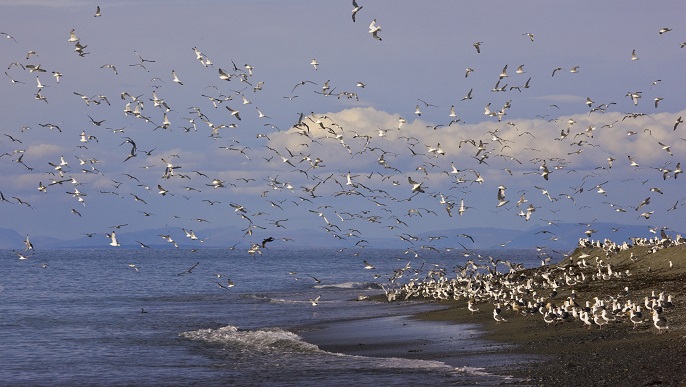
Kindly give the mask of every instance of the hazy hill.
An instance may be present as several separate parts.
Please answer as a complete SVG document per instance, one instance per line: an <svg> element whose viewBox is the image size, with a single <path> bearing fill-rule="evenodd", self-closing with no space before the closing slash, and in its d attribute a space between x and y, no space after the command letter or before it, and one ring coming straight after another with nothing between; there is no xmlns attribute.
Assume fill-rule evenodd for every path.
<svg viewBox="0 0 686 387"><path fill-rule="evenodd" d="M269 235L276 240L269 246L283 248L330 247L338 248L355 246L356 242L363 240L358 246L381 248L397 248L401 246L414 249L429 247L440 249L530 249L543 247L560 252L568 252L576 247L579 239L587 237L586 231L592 230L591 238L595 240L606 238L619 243L626 241L631 237L651 237L657 235L650 232L648 226L630 225L622 225L611 223L595 223L590 228L587 224L569 223L559 223L525 230L516 230L485 227L459 228L428 232L416 235L399 231L396 236L380 238L372 236L362 236L352 237L343 235L341 239L319 230L303 229L284 229ZM244 231L237 227L225 227L199 228L194 231L199 240L190 240L181 228L159 228L130 232L123 228L115 231L119 242L124 247L140 247L138 241L155 248L174 248L173 244L167 242L161 235L169 235L182 248L228 248L236 245L237 248L248 248L253 243L261 243L264 235L257 236L245 235ZM104 232L76 239L66 240L31 235L31 240L37 249L50 248L65 248L108 247L109 241ZM0 249L23 249L25 237L14 230L0 227ZM677 232L667 230L668 234L674 236Z"/></svg>

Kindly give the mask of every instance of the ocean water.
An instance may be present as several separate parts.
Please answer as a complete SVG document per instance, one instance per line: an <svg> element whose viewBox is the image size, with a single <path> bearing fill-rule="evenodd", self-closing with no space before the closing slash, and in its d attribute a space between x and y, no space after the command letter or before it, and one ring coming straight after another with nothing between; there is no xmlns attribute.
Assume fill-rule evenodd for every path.
<svg viewBox="0 0 686 387"><path fill-rule="evenodd" d="M428 322L411 322L402 316L437 307L434 303L357 301L357 296L381 294L394 270L409 263L416 268L436 263L448 268L464 263L465 257L436 255L419 259L388 250L362 250L360 255L334 250L266 250L263 255L249 256L245 251L220 249L180 250L110 248L36 251L29 259L19 260L13 251L0 251L0 358L0 384L7 385L327 385L408 385L414 383L446 383L451 385L496 384L504 381L469 362L415 359L405 353L383 352L366 356L329 352L302 338L319 329L321 334L342 321L350 324L388 324L432 330L423 340L433 340L436 344L451 342L457 354L476 344L475 339L454 340L474 327ZM363 259L373 264L376 269L364 270ZM339 331L337 340L346 340L348 333ZM310 301L320 297L315 307ZM366 326L359 326L361 336Z"/></svg>

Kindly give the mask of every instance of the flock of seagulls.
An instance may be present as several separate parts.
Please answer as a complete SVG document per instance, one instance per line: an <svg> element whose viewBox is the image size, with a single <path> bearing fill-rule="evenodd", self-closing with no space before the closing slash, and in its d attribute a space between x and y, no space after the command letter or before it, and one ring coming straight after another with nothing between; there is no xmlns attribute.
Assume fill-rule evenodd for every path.
<svg viewBox="0 0 686 387"><path fill-rule="evenodd" d="M648 248L644 255L634 257L631 252L632 261L650 261L650 255L666 248L686 245L686 239L679 234L672 238L663 234L663 237L647 238L636 238L630 243L617 244L608 240L603 241L580 238L578 246L581 250L558 265L548 265L532 270L505 261L490 259L489 263L480 263L471 259L464 265L453 267L454 276L446 267L428 270L422 279L422 270L413 269L409 263L391 279L395 286L384 288L388 301L416 299L451 300L466 300L467 310L472 314L481 312L479 305L493 305L492 314L496 324L507 323L506 314L513 316L539 316L546 326L562 323L577 322L589 329L617 323L624 323L634 329L650 321L650 314L656 334L661 334L669 330L667 311L675 307L674 298L664 291L658 293L654 290L642 297L639 293L633 294L627 286L621 294L610 294L584 301L577 295L575 288L597 282L616 280L633 276L631 270L619 271L612 266L613 258L619 252L632 250L636 247ZM412 277L407 283L399 284L395 282L406 272Z"/></svg>
<svg viewBox="0 0 686 387"><path fill-rule="evenodd" d="M356 125L350 117L364 112L363 107L325 114L295 104L307 98L368 107L365 93L372 88L373 79L348 83L327 75L328 63L309 54L301 63L312 79L297 78L281 91L263 79L259 63L237 65L233 59L213 60L200 46L186 48L189 60L198 62L194 72L149 56L135 47L112 63L98 60L102 44L78 26L65 28L63 52L108 78L149 79L144 83L119 82L118 91L96 84L83 85L69 68L51 68L47 55L32 50L29 42L1 31L3 50L23 52L8 63L4 88L39 112L48 110L62 94L70 97L59 104L71 104L83 119L77 126L70 122L70 111L22 118L26 124L16 128L3 128L0 167L32 183L31 194L12 182L4 182L0 190L0 212L17 206L29 213L56 205L75 221L101 215L91 213L89 203L94 201L129 207L139 218L85 233L86 237L101 236L103 246L151 245L152 241L120 241L114 231L144 219L160 219L171 230L158 236L172 247L185 246L171 231L182 231L191 247L196 247L207 238L191 224L215 221L183 214L192 211L222 215L225 224L240 225L246 253L255 258L272 246L290 241L277 235L297 220L323 231L333 240L345 242L356 258L372 243L366 229L394 233L408 254L440 251L431 242L444 236L413 236L416 221L453 228L465 214L481 212L523 222L555 217L562 207L581 210L588 197L603 194L605 210L613 215L627 213L627 221L641 221L683 208L686 196L673 187L681 172L682 115L658 111L667 103L660 93L662 81L630 86L633 90L613 101L596 102L591 94L579 103L585 114L551 116L560 106L550 104L536 122L545 122L550 130L534 131L530 120L508 120L508 113L539 84L591 71L590 66L575 63L535 73L530 67L499 64L488 87L473 83L474 75L490 70L471 65L459 77L469 90L462 99L445 104L420 96L412 96L405 113L388 117L376 110L373 124ZM484 124L465 124L461 112L481 109L470 105L482 95L507 96L505 103L489 102L483 109ZM163 139L183 135L189 144L202 144L213 164L202 166L192 151ZM613 146L613 140L628 135L641 142L642 153L633 155ZM273 93L293 115L283 120L264 104L266 94ZM382 40L379 19L370 17L369 34L376 48L393 38L388 34ZM30 146L58 139L63 145L45 157ZM478 39L463 54L481 56L494 43ZM520 31L514 34L528 46L536 46L542 36ZM366 16L367 9L352 0L352 22ZM446 121L425 126L422 120L442 110ZM450 236L460 248L447 248L467 256L474 253L455 236ZM500 312L510 300L501 299L493 314L497 322L506 322ZM616 170L634 171L637 178L619 181ZM104 20L109 16L98 6L90 22ZM668 206L654 195L680 197ZM555 220L549 222L550 244L555 243ZM178 101L178 95L196 99L191 107ZM629 58L621 57L627 64L640 60L634 48ZM634 190L646 199L633 201L627 190ZM375 270L375 266L360 257L362 269ZM664 26L655 35L661 38L673 30ZM478 203L483 195L493 201L487 206ZM547 319L565 311L549 309ZM25 252L34 251L27 234ZM593 233L590 225L580 228L580 233ZM633 111L616 110L624 102ZM476 302L468 310L478 312ZM584 315L590 322L596 313Z"/></svg>

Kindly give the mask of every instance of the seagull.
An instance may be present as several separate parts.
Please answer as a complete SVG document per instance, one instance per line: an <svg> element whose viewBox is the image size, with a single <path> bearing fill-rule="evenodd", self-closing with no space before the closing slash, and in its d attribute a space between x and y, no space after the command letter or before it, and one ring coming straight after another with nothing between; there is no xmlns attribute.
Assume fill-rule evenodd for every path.
<svg viewBox="0 0 686 387"><path fill-rule="evenodd" d="M665 331L669 329L669 327L667 321L665 317L660 315L656 309L653 309L652 313L654 325L658 330L658 334L662 333L663 329Z"/></svg>
<svg viewBox="0 0 686 387"><path fill-rule="evenodd" d="M661 35L667 32L672 31L672 29L667 27L664 27L662 28L658 31L660 35Z"/></svg>
<svg viewBox="0 0 686 387"><path fill-rule="evenodd" d="M7 33L3 32L0 32L0 35L4 35L7 39L11 39L14 40L15 43L17 43L16 39L12 36Z"/></svg>
<svg viewBox="0 0 686 387"><path fill-rule="evenodd" d="M315 70L319 69L318 68L319 63L313 58L310 64L314 67Z"/></svg>
<svg viewBox="0 0 686 387"><path fill-rule="evenodd" d="M506 187L502 185L501 184L498 188L497 198L499 202L496 207L500 207L508 203L509 201L510 200L505 200L505 191Z"/></svg>
<svg viewBox="0 0 686 387"><path fill-rule="evenodd" d="M644 322L642 318L641 308L639 305L635 310L632 308L629 313L629 318L630 320L633 324L633 329L636 329L637 324L641 324Z"/></svg>
<svg viewBox="0 0 686 387"><path fill-rule="evenodd" d="M678 125L679 125L684 122L682 116L680 116L675 122L674 126L673 127L674 132L677 129Z"/></svg>
<svg viewBox="0 0 686 387"><path fill-rule="evenodd" d="M178 83L178 84L183 85L183 84L180 80L175 72L175 70L172 70L172 72L173 82Z"/></svg>
<svg viewBox="0 0 686 387"><path fill-rule="evenodd" d="M120 246L120 244L117 240L116 238L115 231L111 231L113 232L111 234L107 234L105 235L111 239L110 245L113 246Z"/></svg>
<svg viewBox="0 0 686 387"><path fill-rule="evenodd" d="M453 104L450 108L449 118L450 117L456 117L457 115L455 111L454 105Z"/></svg>
<svg viewBox="0 0 686 387"><path fill-rule="evenodd" d="M75 29L71 29L70 34L70 39L69 37L68 42L78 42L79 40L75 33Z"/></svg>
<svg viewBox="0 0 686 387"><path fill-rule="evenodd" d="M415 192L419 192L423 193L426 192L422 189L421 185L424 183L418 183L408 176L408 182L412 185L412 189L410 190L414 193Z"/></svg>
<svg viewBox="0 0 686 387"><path fill-rule="evenodd" d="M101 15L101 10L99 5L97 6L96 7L96 11L94 15L94 17L100 17Z"/></svg>
<svg viewBox="0 0 686 387"><path fill-rule="evenodd" d="M635 106L637 106L638 102L638 101L642 96L642 92L627 92L626 96L629 96L632 100Z"/></svg>
<svg viewBox="0 0 686 387"><path fill-rule="evenodd" d="M363 260L364 268L368 270L372 270L376 267L365 260Z"/></svg>
<svg viewBox="0 0 686 387"><path fill-rule="evenodd" d="M501 322L508 322L507 320L500 315L501 311L500 306L500 304L497 304L493 311L493 317L498 325Z"/></svg>
<svg viewBox="0 0 686 387"><path fill-rule="evenodd" d="M20 84L24 84L26 83L13 79L6 71L5 74L10 80L13 84L16 83Z"/></svg>
<svg viewBox="0 0 686 387"><path fill-rule="evenodd" d="M381 27L380 26L376 24L376 19L373 19L369 26L369 33L372 34L373 38L378 39L376 40L382 41L381 37L378 36L378 32L381 31Z"/></svg>
<svg viewBox="0 0 686 387"><path fill-rule="evenodd" d="M60 77L64 76L63 75L63 74L57 71L52 71L52 73L55 78L57 83L61 82L60 81Z"/></svg>
<svg viewBox="0 0 686 387"><path fill-rule="evenodd" d="M229 109L230 114L235 117L240 121L241 119L239 115L239 111L237 110L231 109L230 107L226 106L225 107L228 111Z"/></svg>
<svg viewBox="0 0 686 387"><path fill-rule="evenodd" d="M639 164L631 157L633 156L628 155L628 158L630 162L630 166L639 167Z"/></svg>
<svg viewBox="0 0 686 387"><path fill-rule="evenodd" d="M26 251L30 250L34 250L34 248L32 244L29 239L29 235L27 234L24 242L26 247L25 250Z"/></svg>
<svg viewBox="0 0 686 387"><path fill-rule="evenodd" d="M506 64L502 70L502 71L499 76L500 78L498 79L501 79L508 76L506 70L507 72L507 69L508 65Z"/></svg>
<svg viewBox="0 0 686 387"><path fill-rule="evenodd" d="M321 296L322 295L318 296L317 296L314 300L310 298L310 303L311 301L312 306L317 306Z"/></svg>
<svg viewBox="0 0 686 387"><path fill-rule="evenodd" d="M484 43L480 41L478 42L473 43L473 47L476 49L477 53L480 53L480 45Z"/></svg>
<svg viewBox="0 0 686 387"><path fill-rule="evenodd" d="M535 41L534 40L534 34L532 33L525 33L521 35L526 36L528 36L531 42Z"/></svg>
<svg viewBox="0 0 686 387"><path fill-rule="evenodd" d="M355 21L356 13L360 11L363 7L364 6L358 6L358 5L355 0L352 0L353 9L352 10L352 19L354 23Z"/></svg>
<svg viewBox="0 0 686 387"><path fill-rule="evenodd" d="M633 48L631 55L631 60L634 61L639 59L636 54L636 50L634 49Z"/></svg>
<svg viewBox="0 0 686 387"><path fill-rule="evenodd" d="M474 306L474 304L470 299L467 304L467 307L469 311L473 314L479 311L479 308Z"/></svg>

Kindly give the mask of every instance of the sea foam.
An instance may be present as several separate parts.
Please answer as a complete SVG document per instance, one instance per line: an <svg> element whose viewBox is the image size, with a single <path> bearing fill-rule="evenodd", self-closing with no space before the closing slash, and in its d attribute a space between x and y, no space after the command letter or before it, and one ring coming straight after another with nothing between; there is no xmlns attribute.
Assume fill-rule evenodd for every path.
<svg viewBox="0 0 686 387"><path fill-rule="evenodd" d="M291 352L308 353L321 351L316 345L305 342L298 335L279 328L268 328L253 330L242 330L235 326L228 325L217 329L202 329L179 333L180 336L188 339L207 342L227 345L241 349L253 351L275 352Z"/></svg>

